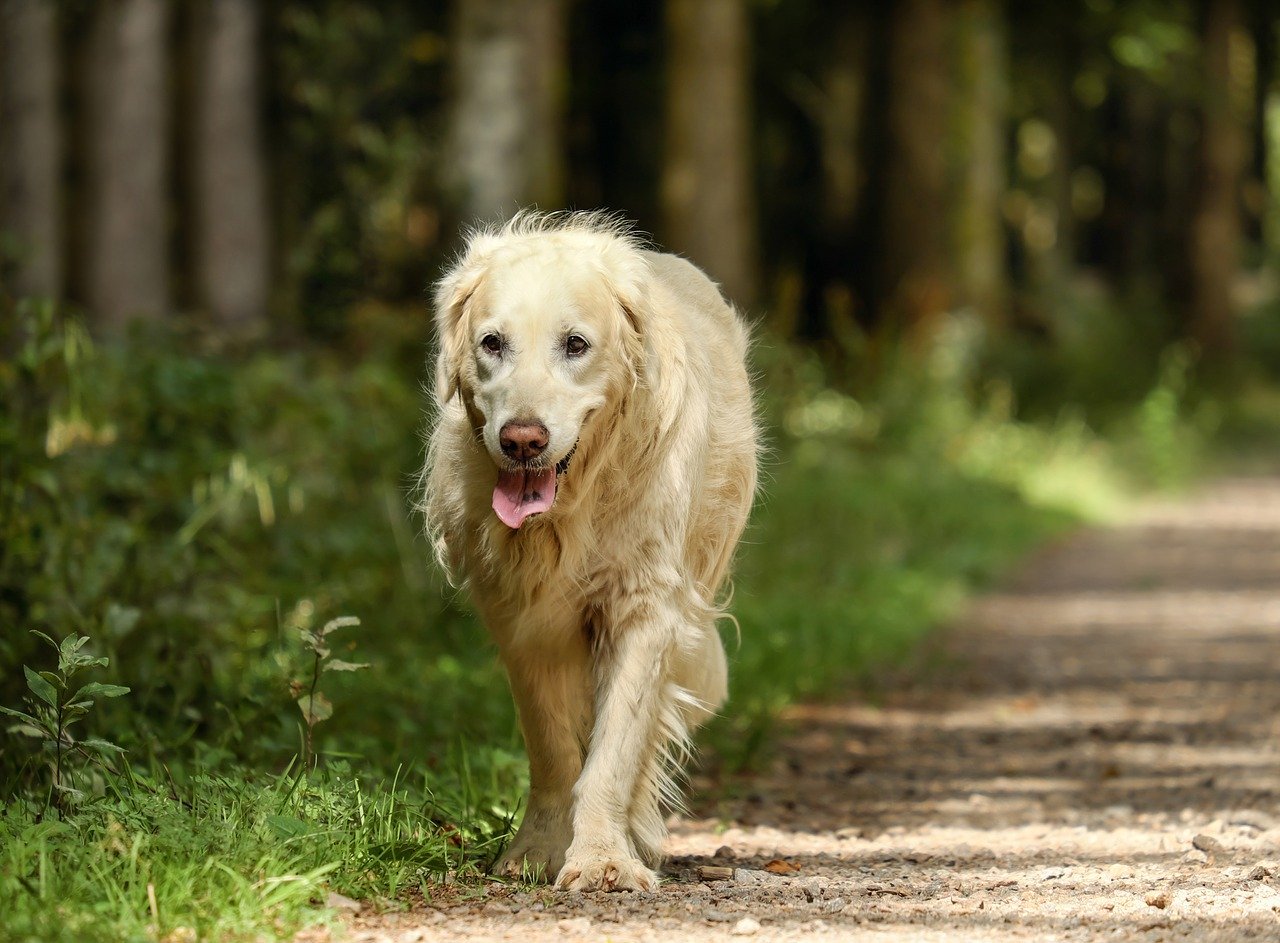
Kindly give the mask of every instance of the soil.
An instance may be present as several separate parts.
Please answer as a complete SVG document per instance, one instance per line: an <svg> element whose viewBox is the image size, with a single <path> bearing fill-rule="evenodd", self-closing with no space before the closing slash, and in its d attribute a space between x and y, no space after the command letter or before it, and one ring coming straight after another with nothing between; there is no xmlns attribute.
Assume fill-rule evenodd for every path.
<svg viewBox="0 0 1280 943"><path fill-rule="evenodd" d="M1280 940L1280 480L1236 477L1178 502L1145 507L1122 526L1079 533L1042 552L999 590L980 597L942 637L943 666L871 706L863 699L794 708L771 768L735 783L728 798L694 800L695 814L673 822L666 881L656 894L579 894L499 885L445 888L406 912L352 915L345 936L353 941L704 941L754 937L760 940Z"/></svg>

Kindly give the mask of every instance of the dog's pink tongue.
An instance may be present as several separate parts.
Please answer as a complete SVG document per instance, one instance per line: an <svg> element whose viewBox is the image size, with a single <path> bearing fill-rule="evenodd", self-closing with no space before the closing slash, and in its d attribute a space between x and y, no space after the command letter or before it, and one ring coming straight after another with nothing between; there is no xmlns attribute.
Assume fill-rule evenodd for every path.
<svg viewBox="0 0 1280 943"><path fill-rule="evenodd" d="M540 472L504 471L500 472L493 494L492 506L498 517L510 528L518 529L528 516L548 510L553 504L556 491L556 470L552 467Z"/></svg>

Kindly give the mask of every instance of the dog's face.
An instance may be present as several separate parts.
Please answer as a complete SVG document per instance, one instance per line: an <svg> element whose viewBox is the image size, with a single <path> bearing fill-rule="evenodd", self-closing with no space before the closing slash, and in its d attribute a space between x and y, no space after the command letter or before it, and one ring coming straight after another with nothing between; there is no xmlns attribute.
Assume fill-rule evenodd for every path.
<svg viewBox="0 0 1280 943"><path fill-rule="evenodd" d="M534 243L509 247L463 264L441 284L441 294L450 289L454 294L440 312L442 338L438 380L442 401L459 394L495 469L494 510L507 526L518 529L528 516L550 510L578 443L592 419L608 401L629 369L628 351L634 347L634 323L625 315L614 285L597 259L558 245Z"/></svg>

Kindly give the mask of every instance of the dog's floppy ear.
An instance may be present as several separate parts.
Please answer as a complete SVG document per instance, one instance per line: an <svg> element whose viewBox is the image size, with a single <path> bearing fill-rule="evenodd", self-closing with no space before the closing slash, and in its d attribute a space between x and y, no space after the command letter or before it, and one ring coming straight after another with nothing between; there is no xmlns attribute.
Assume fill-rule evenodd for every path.
<svg viewBox="0 0 1280 943"><path fill-rule="evenodd" d="M609 247L605 259L605 265L614 299L622 314L628 329L624 331L622 343L630 370L636 380L643 378L654 379L658 367L652 335L652 317L649 287L652 275L649 266L631 245L615 245Z"/></svg>
<svg viewBox="0 0 1280 943"><path fill-rule="evenodd" d="M434 308L438 349L435 373L435 391L438 402L442 405L456 395L459 389L461 368L467 349L467 331L466 316L468 304L479 286L486 267L488 251L491 246L490 237L482 233L472 235L465 250L456 263L439 278L434 289Z"/></svg>

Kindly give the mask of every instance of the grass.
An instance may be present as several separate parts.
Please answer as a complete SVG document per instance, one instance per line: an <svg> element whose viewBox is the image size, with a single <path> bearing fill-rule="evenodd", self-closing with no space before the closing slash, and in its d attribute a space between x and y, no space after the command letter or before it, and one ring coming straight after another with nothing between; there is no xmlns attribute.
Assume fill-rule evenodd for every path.
<svg viewBox="0 0 1280 943"><path fill-rule="evenodd" d="M61 810L48 804L50 764L32 741L0 736L0 940L283 939L325 915L330 890L395 908L415 892L429 895L445 873L475 874L494 858L518 817L525 772L510 700L481 627L436 578L408 511L407 490L419 458L421 318L366 311L347 351L219 353L202 337L168 332L97 350L77 328L36 305L23 305L1 343L0 439L0 703L20 709L27 691L19 665L50 668L27 629L92 638L85 652L111 659L99 680L129 686L130 694L94 705L78 735L104 737L127 748L123 760L78 764L64 773L83 797ZM733 662L731 703L704 739L712 756L730 770L750 765L766 747L774 719L788 702L866 689L881 669L900 660L965 597L1051 533L1112 511L1136 485L1177 481L1204 436L1204 423L1188 412L1184 366L1170 359L1151 388L1101 436L1070 409L1031 423L1017 419L1008 385L980 384L950 341L931 357L858 385L807 354L762 344L759 365L771 446L762 497L740 558L734 604L742 639L726 629ZM359 618L328 639L316 632L339 616ZM317 673L325 660L369 669Z"/></svg>
<svg viewBox="0 0 1280 943"><path fill-rule="evenodd" d="M353 772L338 765L321 777L282 775L259 777L244 769L188 775L174 791L114 777L105 782L105 795L62 820L40 816L27 804L10 805L0 823L0 900L6 904L1 938L40 941L111 940L258 939L264 934L287 937L293 929L316 918L331 889L361 899L390 902L412 889L430 896L429 876L452 871L466 875L491 853L510 827L511 811L485 804L494 794L513 794L515 779L472 784L471 792L443 800L420 782L411 785L394 780L365 786Z"/></svg>

